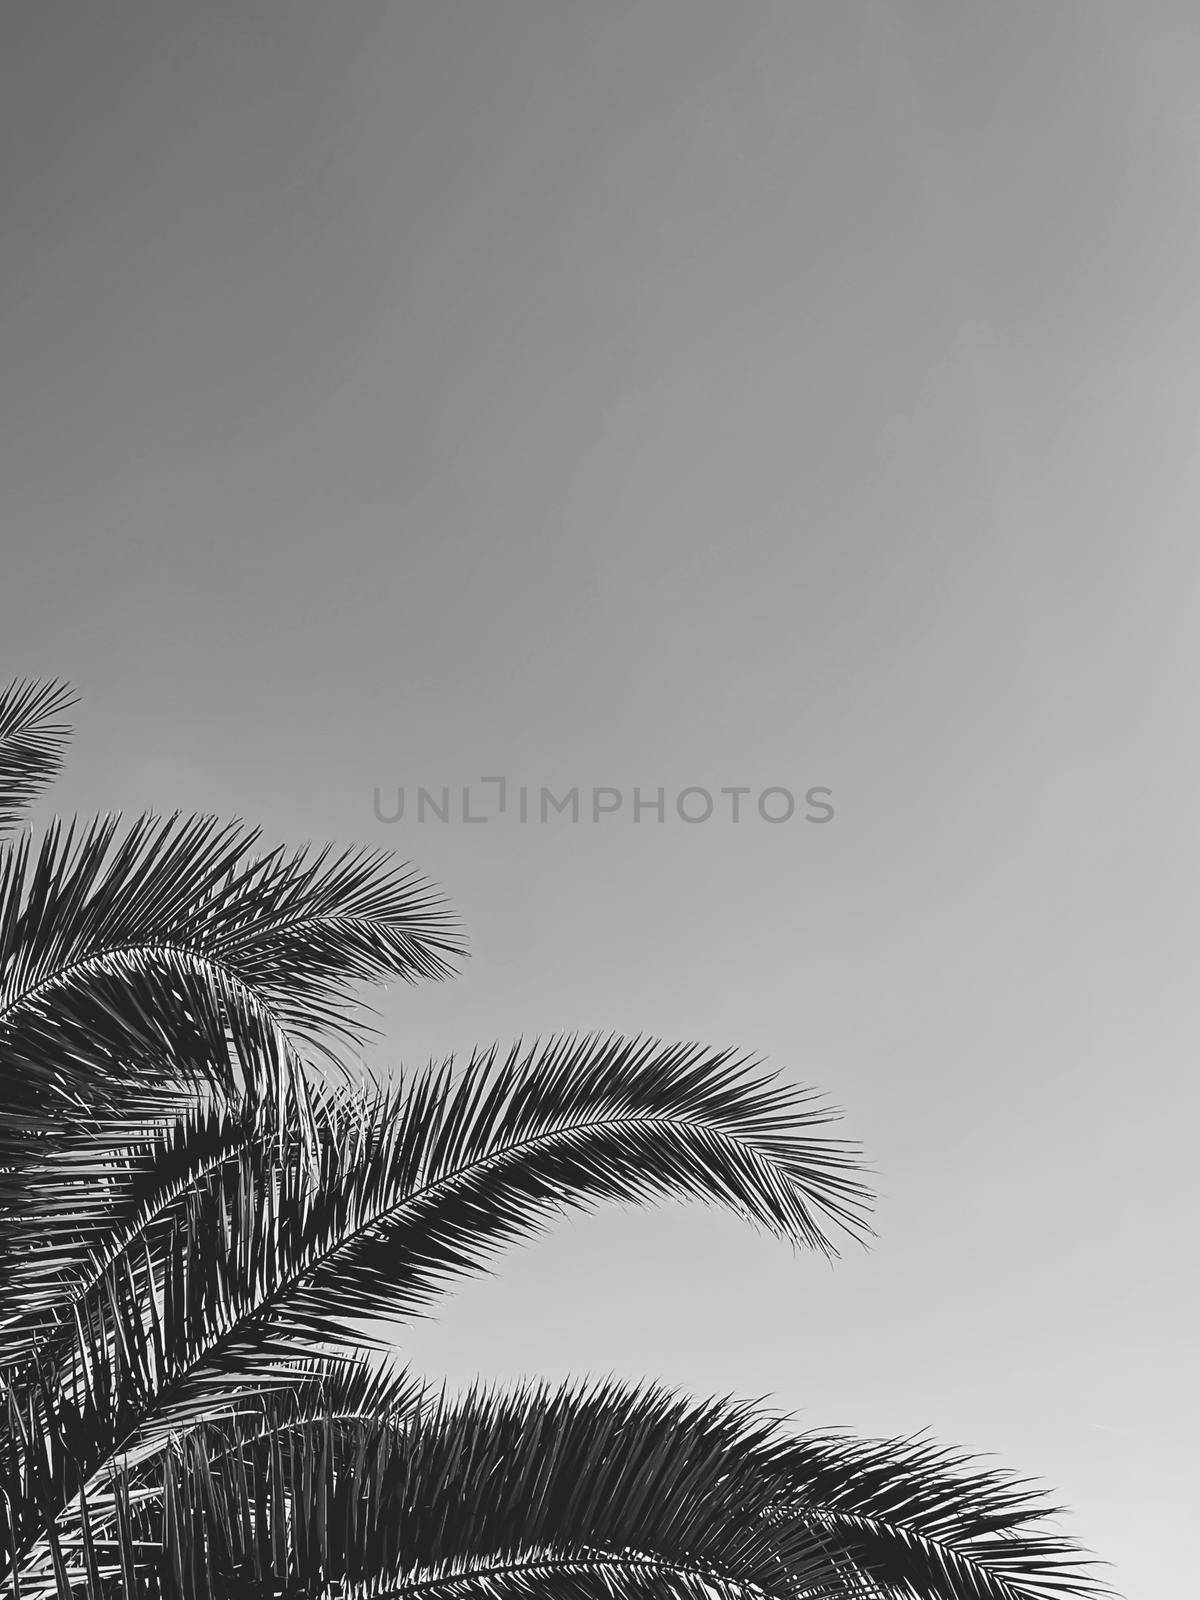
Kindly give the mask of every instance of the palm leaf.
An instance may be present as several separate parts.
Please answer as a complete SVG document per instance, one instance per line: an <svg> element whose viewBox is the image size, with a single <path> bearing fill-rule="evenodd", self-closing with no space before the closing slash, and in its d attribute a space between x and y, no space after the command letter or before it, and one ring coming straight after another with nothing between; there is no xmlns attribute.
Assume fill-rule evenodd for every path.
<svg viewBox="0 0 1200 1600"><path fill-rule="evenodd" d="M358 1094L331 1095L322 1105L316 1169L298 1145L281 1155L270 1134L254 1138L207 1183L192 1190L169 1227L180 1241L220 1238L228 1244L216 1259L187 1269L194 1296L178 1308L188 1324L177 1340L241 1381L270 1348L303 1349L314 1340L358 1341L364 1317L419 1315L454 1277L482 1268L504 1244L532 1236L567 1209L672 1196L721 1204L794 1244L834 1255L837 1236L862 1237L867 1199L854 1149L824 1132L837 1115L811 1093L757 1072L733 1053L593 1036L552 1040L545 1047L478 1054L456 1075L452 1063L428 1069L389 1088L368 1083Z"/></svg>
<svg viewBox="0 0 1200 1600"><path fill-rule="evenodd" d="M258 832L206 818L141 818L121 836L119 818L100 819L79 832L55 822L37 848L25 837L0 858L0 1059L7 1092L0 1110L0 1167L20 1167L31 1142L45 1141L81 1110L111 1115L157 1087L209 1083L227 1093L238 1084L239 1062L264 1060L271 1038L285 1040L284 1060L306 1045L332 1056L332 1041L362 1041L365 1028L347 1008L359 983L446 976L459 946L452 920L430 888L384 853L361 850L255 854Z"/></svg>
<svg viewBox="0 0 1200 1600"><path fill-rule="evenodd" d="M27 807L58 774L71 729L53 720L77 701L72 688L60 681L15 680L0 691L0 834L18 825Z"/></svg>
<svg viewBox="0 0 1200 1600"><path fill-rule="evenodd" d="M517 1594L527 1585L597 1595L620 1589L638 1595L700 1600L708 1584L719 1593L788 1593L784 1578L830 1576L821 1535L799 1526L762 1532L773 1486L751 1464L755 1428L732 1416L723 1431L656 1394L639 1406L599 1390L593 1395L478 1395L364 1419L283 1415L266 1431L251 1417L230 1418L220 1428L199 1427L174 1442L162 1463L157 1496L135 1485L136 1505L124 1558L141 1576L142 1592L217 1597L242 1592L299 1595L408 1587ZM117 1476L93 1511L93 1561L113 1575L120 1569ZM59 1544L70 1571L84 1568L83 1529L77 1512L59 1529ZM22 1574L24 1592L51 1593L55 1566L48 1550Z"/></svg>
<svg viewBox="0 0 1200 1600"><path fill-rule="evenodd" d="M0 1275L4 1288L0 1321L0 1370L26 1362L64 1322L73 1326L73 1309L97 1288L107 1267L213 1172L251 1142L271 1132L282 1145L306 1140L311 1130L294 1101L271 1117L261 1102L244 1096L222 1097L186 1096L173 1117L155 1105L125 1116L79 1123L56 1139L51 1158L30 1159L8 1191L9 1208L0 1231Z"/></svg>
<svg viewBox="0 0 1200 1600"><path fill-rule="evenodd" d="M879 1592L897 1600L938 1600L949 1594L967 1600L1053 1600L1108 1593L1075 1541L1054 1532L1053 1521L1064 1513L1035 1485L923 1438L860 1441L845 1435L813 1432L799 1438L786 1448L780 1477L790 1485L780 1504L785 1515L809 1514Z"/></svg>
<svg viewBox="0 0 1200 1600"><path fill-rule="evenodd" d="M654 1387L601 1383L487 1389L381 1405L347 1372L343 1393L312 1387L304 1402L276 1394L215 1426L201 1425L175 1441L151 1477L119 1473L91 1500L92 1562L109 1575L137 1567L145 1593L179 1596L178 1561L188 1595L224 1597L245 1593L427 1597L638 1596L648 1600L701 1600L701 1596L885 1600L1080 1600L1105 1593L1077 1545L1046 1530L1053 1508L1028 1486L948 1452L910 1441L862 1442L789 1434L779 1420L751 1405L686 1399ZM62 1559L73 1572L84 1568L86 1531L77 1510L59 1528ZM55 1565L48 1549L23 1579L28 1592L51 1593ZM122 1535L120 1508L131 1492L138 1508Z"/></svg>
<svg viewBox="0 0 1200 1600"><path fill-rule="evenodd" d="M108 1458L235 1408L247 1383L278 1381L295 1359L329 1342L358 1343L364 1316L419 1314L450 1279L483 1266L502 1245L534 1233L567 1208L672 1195L722 1204L795 1243L832 1253L837 1233L862 1235L865 1199L852 1150L822 1132L833 1114L807 1093L757 1073L729 1053L616 1038L552 1040L545 1048L475 1056L460 1075L434 1067L398 1085L330 1095L321 1107L316 1152L256 1132L111 1257L58 1339L39 1349L37 1372L13 1376L18 1410L30 1423L0 1436L10 1456L7 1479L18 1516L17 1549L40 1528L25 1434L45 1440L60 1510Z"/></svg>

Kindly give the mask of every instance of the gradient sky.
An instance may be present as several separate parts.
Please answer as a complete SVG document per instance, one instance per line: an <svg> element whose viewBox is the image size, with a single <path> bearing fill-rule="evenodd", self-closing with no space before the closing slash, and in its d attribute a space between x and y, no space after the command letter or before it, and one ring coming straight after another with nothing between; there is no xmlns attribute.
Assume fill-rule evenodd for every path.
<svg viewBox="0 0 1200 1600"><path fill-rule="evenodd" d="M1049 1481L1132 1600L1181 1600L1193 1571L1197 1424L1194 1158L1197 1109L1197 512L1200 499L1200 17L1193 3L733 3L530 0L336 5L20 0L5 7L0 96L0 348L1 674L66 674L84 695L59 809L207 809L263 821L272 836L387 843L443 883L471 928L473 959L457 984L386 996L389 1059L413 1061L490 1039L598 1026L739 1045L830 1092L879 1173L878 1246L830 1270L701 1210L607 1212L513 1254L406 1341L429 1372L653 1374L692 1389L769 1396L810 1423L934 1433ZM381 824L373 788L471 783L484 773L549 787L830 786L833 823Z"/></svg>

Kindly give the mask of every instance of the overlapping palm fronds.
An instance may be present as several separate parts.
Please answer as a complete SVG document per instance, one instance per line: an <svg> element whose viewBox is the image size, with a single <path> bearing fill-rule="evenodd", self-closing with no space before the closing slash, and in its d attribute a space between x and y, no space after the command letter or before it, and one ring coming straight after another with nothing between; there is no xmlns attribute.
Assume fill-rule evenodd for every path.
<svg viewBox="0 0 1200 1600"><path fill-rule="evenodd" d="M0 867L0 1031L10 1088L0 1112L0 1129L54 1128L70 1112L119 1108L154 1084L187 1087L206 1081L227 1093L237 1082L237 1058L258 1051L266 1039L329 1052L332 1040L360 1041L363 1033L351 1009L356 984L392 978L439 978L460 948L450 915L428 885L378 851L257 853L258 831L205 818L143 818L123 832L118 818L105 818L79 830L53 823L38 847L27 836L6 848Z"/></svg>
<svg viewBox="0 0 1200 1600"><path fill-rule="evenodd" d="M1057 1600L1098 1592L1070 1542L1044 1531L1051 1508L1021 1483L910 1441L861 1442L794 1434L760 1407L723 1401L695 1402L655 1388L612 1383L472 1391L464 1396L367 1393L341 1380L310 1379L308 1395L264 1394L216 1423L198 1424L141 1467L116 1471L89 1491L86 1522L80 1506L61 1522L58 1539L65 1569L81 1567L85 1537L101 1581L136 1569L148 1596L220 1600L243 1594L520 1599L536 1595L702 1600L704 1596L822 1600L868 1595L878 1600ZM26 1593L53 1596L53 1556L47 1550L25 1573Z"/></svg>
<svg viewBox="0 0 1200 1600"><path fill-rule="evenodd" d="M1043 1501L1023 1486L924 1443L794 1435L755 1408L609 1384L434 1396L402 1368L363 1359L362 1319L424 1316L447 1285L570 1209L672 1196L723 1205L796 1246L830 1255L869 1231L858 1151L835 1136L825 1104L731 1053L595 1034L477 1055L382 1081L341 1069L338 1047L362 1039L359 984L445 976L461 947L452 917L422 880L375 852L259 852L254 831L180 817L50 828L0 848L0 1600L232 1600L236 1597L428 1596L430 1600L835 1600L1066 1600L1098 1592L1073 1545L1047 1531ZM0 819L17 816L59 760L65 688L18 685L0 697Z"/></svg>
<svg viewBox="0 0 1200 1600"><path fill-rule="evenodd" d="M450 1278L481 1266L499 1245L529 1234L566 1207L671 1194L723 1203L798 1244L832 1249L834 1231L861 1231L864 1196L846 1147L820 1133L829 1112L722 1055L613 1039L555 1040L541 1050L475 1057L460 1073L436 1068L399 1083L331 1094L321 1104L316 1144L250 1123L240 1141L207 1124L198 1160L174 1147L171 1164L184 1176L142 1206L123 1243L92 1259L57 1304L33 1304L11 1337L29 1341L20 1386L28 1435L43 1442L32 1456L11 1438L17 1549L38 1531L49 1504L64 1512L81 1482L113 1455L142 1450L235 1405L250 1384L278 1384L305 1351L357 1340L360 1318L419 1313ZM46 1454L49 1487L34 1482Z"/></svg>

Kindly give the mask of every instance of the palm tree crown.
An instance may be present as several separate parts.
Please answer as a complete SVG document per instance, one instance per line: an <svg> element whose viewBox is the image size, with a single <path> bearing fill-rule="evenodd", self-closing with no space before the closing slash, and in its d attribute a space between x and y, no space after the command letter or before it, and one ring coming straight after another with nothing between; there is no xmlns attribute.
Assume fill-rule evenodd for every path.
<svg viewBox="0 0 1200 1600"><path fill-rule="evenodd" d="M236 1596L549 1600L828 1600L845 1595L907 1600L1064 1600L1101 1591L1075 1545L1051 1531L1040 1492L921 1440L857 1441L838 1434L797 1434L759 1408L612 1383L442 1393L363 1340L364 1317L400 1322L432 1306L446 1285L571 1208L673 1195L725 1206L797 1247L829 1254L867 1234L868 1195L856 1149L831 1133L836 1112L731 1052L600 1035L562 1037L378 1079L342 1058L367 1037L362 984L448 977L464 948L453 914L421 878L377 851L262 850L255 830L193 816L22 828L26 808L56 773L67 738L65 685L17 682L0 699L0 1234L0 1595L15 1600L232 1600Z"/></svg>

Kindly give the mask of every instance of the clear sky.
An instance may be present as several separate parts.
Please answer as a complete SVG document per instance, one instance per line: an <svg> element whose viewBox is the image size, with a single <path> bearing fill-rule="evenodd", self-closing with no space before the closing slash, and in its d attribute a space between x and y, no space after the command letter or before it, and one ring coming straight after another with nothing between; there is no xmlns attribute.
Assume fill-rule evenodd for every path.
<svg viewBox="0 0 1200 1600"><path fill-rule="evenodd" d="M743 1046L832 1094L879 1172L878 1246L830 1271L703 1211L604 1213L513 1255L406 1342L430 1373L650 1373L696 1390L770 1396L808 1421L881 1434L924 1428L1049 1481L1132 1600L1182 1600L1195 1562L1196 1438L1197 657L1200 479L1200 15L1193 4L568 0L324 4L17 1L4 8L0 96L0 637L3 673L67 674L85 696L60 809L209 809L262 821L273 836L387 843L442 881L471 928L473 957L456 985L386 996L389 1059L563 1028L605 1027ZM487 773L536 788L619 788L625 810L598 822L379 822L372 791L471 784ZM631 819L633 786L832 789L831 823Z"/></svg>

